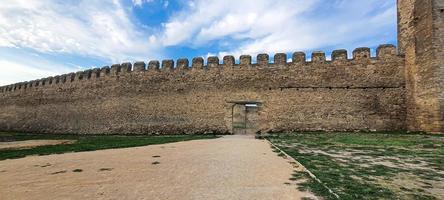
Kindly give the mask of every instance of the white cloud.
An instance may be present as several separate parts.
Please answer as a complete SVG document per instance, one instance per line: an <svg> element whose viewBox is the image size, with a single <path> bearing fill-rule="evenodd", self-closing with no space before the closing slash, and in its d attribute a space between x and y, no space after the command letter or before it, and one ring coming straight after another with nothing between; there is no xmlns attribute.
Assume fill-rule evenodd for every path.
<svg viewBox="0 0 444 200"><path fill-rule="evenodd" d="M3 0L0 6L0 47L6 47L29 48L45 53L62 53L82 55L97 57L115 62L130 59L145 59L148 57L156 57L158 51L157 47L149 46L148 38L142 29L134 24L124 7L118 0L110 1L91 0L73 1L41 0Z"/></svg>
<svg viewBox="0 0 444 200"><path fill-rule="evenodd" d="M32 64L28 63L25 64L19 61L0 60L0 66L2 66L0 76L0 86L1 86L18 82L29 81L35 79L39 77L40 78L58 75L69 72L70 68L63 66L59 66L54 63L40 63L42 62ZM47 66L51 66L51 68L45 68L39 67L43 64L47 64Z"/></svg>
<svg viewBox="0 0 444 200"><path fill-rule="evenodd" d="M149 3L155 1L153 0L132 0L134 6L136 6L140 7L145 3Z"/></svg>
<svg viewBox="0 0 444 200"><path fill-rule="evenodd" d="M168 0L164 0L163 5L164 8L167 8L169 5L169 1Z"/></svg>
<svg viewBox="0 0 444 200"><path fill-rule="evenodd" d="M185 46L195 48L204 47L209 43L217 42L224 52L208 52L218 54L227 53L236 54L253 54L263 52L285 52L336 46L364 45L363 38L367 38L368 43L383 41L387 36L387 27L391 26L396 18L396 7L390 1L376 0L366 1L344 0L241 0L192 0L182 3L184 7L162 24L160 32L149 35L142 27L134 24L128 11L119 0L108 1L94 0L65 1L53 0L4 0L0 5L0 47L30 48L42 52L75 54L98 57L115 62L127 60L154 58L161 57L166 46ZM140 6L154 0L132 0L133 6ZM386 9L369 15L374 8ZM164 0L164 4L170 3Z"/></svg>
<svg viewBox="0 0 444 200"><path fill-rule="evenodd" d="M372 42L386 42L390 38L387 34L396 22L396 8L394 3L380 0L363 1L345 0L283 0L279 1L273 0L226 0L222 1L202 0L188 1L187 7L169 19L163 26L163 32L156 34L157 42L167 46L190 46L195 48L204 47L209 43L217 43L223 47L229 47L225 52L212 52L220 55L227 54L233 54L237 56L241 54L255 54L263 52L289 52L299 50L305 50L329 47L350 48L354 45L378 45Z"/></svg>

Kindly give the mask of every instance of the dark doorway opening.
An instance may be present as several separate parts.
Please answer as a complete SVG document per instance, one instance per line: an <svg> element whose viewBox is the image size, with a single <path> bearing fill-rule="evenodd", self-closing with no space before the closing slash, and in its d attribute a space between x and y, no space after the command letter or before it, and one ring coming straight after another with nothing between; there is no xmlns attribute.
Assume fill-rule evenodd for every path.
<svg viewBox="0 0 444 200"><path fill-rule="evenodd" d="M259 117L258 113L260 105L260 103L255 101L231 101L232 105L232 117L231 121L232 127L232 132L233 134L242 135L248 135L257 133Z"/></svg>

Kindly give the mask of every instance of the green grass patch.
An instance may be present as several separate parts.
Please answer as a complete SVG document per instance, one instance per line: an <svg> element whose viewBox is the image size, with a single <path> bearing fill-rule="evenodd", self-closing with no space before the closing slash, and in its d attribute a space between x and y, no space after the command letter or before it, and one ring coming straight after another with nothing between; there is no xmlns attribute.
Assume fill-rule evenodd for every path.
<svg viewBox="0 0 444 200"><path fill-rule="evenodd" d="M76 140L76 142L72 144L66 144L45 146L41 146L30 149L6 150L0 150L0 160L20 158L30 155L40 155L59 154L69 152L74 152L91 151L105 149L121 148L141 146L167 143L200 139L210 139L218 137L214 135L182 135L160 136L138 135L67 135L45 134L14 133L4 133L0 132L0 141L7 142L13 141L34 140L44 139L45 140Z"/></svg>
<svg viewBox="0 0 444 200"><path fill-rule="evenodd" d="M443 194L436 194L433 189L444 189L444 151L444 137L440 135L395 133L297 133L289 134L272 135L267 138L278 147L297 160L320 179L325 185L333 190L342 199L443 199ZM335 199L314 181L307 181L301 185L326 199Z"/></svg>
<svg viewBox="0 0 444 200"><path fill-rule="evenodd" d="M316 194L316 195L321 196L325 199L337 199L333 194L329 192L327 188L323 186L318 182L310 177L307 172L297 172L292 175L293 177L289 179L292 180L299 180L301 179L306 180L298 184L298 189L301 191L305 191L309 190Z"/></svg>

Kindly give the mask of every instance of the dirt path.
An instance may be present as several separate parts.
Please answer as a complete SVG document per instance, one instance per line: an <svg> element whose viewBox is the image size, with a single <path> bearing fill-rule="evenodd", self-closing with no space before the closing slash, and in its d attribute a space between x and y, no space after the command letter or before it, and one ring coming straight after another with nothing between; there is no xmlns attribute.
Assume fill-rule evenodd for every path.
<svg viewBox="0 0 444 200"><path fill-rule="evenodd" d="M13 149L27 149L39 146L53 145L64 144L70 144L75 142L75 140L27 140L23 141L5 142L0 142L0 150Z"/></svg>
<svg viewBox="0 0 444 200"><path fill-rule="evenodd" d="M288 161L274 153L267 141L235 136L229 136L217 139L191 141L122 149L114 149L97 151L44 156L34 156L21 159L0 161L0 193L1 199L167 199L210 199L240 199L244 200L253 199L299 199L303 197L309 197L316 198L312 194L298 191L293 183L289 179L294 169Z"/></svg>

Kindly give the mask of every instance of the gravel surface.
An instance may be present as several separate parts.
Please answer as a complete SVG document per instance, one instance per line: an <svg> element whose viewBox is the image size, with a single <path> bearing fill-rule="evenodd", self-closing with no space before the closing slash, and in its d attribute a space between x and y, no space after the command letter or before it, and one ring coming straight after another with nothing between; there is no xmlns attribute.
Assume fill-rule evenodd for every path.
<svg viewBox="0 0 444 200"><path fill-rule="evenodd" d="M317 198L310 193L298 191L296 185L289 180L294 169L289 162L272 151L269 144L266 140L257 140L250 137L240 136L226 136L216 139L190 141L140 147L94 151L43 156L32 156L20 159L0 161L0 196L2 200L11 199L178 199L184 200L189 199L240 199L244 200L253 199L299 199L303 197Z"/></svg>

